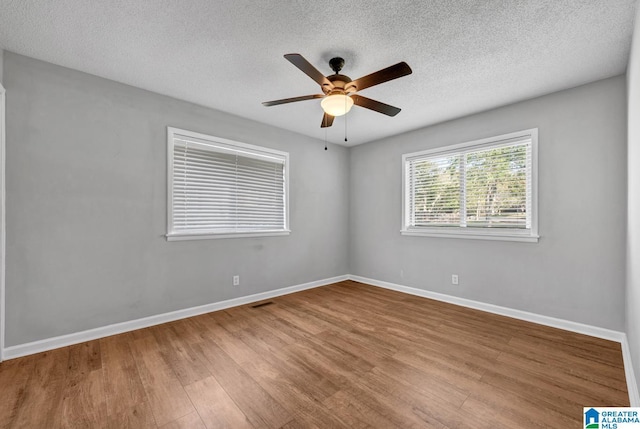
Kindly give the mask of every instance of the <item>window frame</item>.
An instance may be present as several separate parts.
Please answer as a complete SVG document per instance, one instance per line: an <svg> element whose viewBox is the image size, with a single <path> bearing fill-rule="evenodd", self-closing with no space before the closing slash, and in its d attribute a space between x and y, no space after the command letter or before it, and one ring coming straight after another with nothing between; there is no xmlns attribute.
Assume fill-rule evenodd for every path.
<svg viewBox="0 0 640 429"><path fill-rule="evenodd" d="M173 127L167 127L167 232L166 237L167 241L214 239L257 237L284 236L290 234L289 221L289 153L273 149L186 130ZM272 157L284 160L284 224L282 229L249 231L217 232L209 230L201 231L194 231L174 230L173 211L174 201L173 197L174 143L177 136L193 139L200 144L218 145L223 149L246 153L250 155L261 157Z"/></svg>
<svg viewBox="0 0 640 429"><path fill-rule="evenodd" d="M529 129L487 138L410 153L402 154L402 217L401 234L408 236L418 236L491 240L533 242L538 242L539 238L538 225L538 128ZM466 152L472 149L480 150L498 147L507 141L530 136L531 142L531 172L530 176L531 188L531 229L503 228L467 228L463 226L445 227L413 227L409 225L410 208L408 207L409 201L409 183L410 177L408 164L411 159L424 156L450 155L454 153Z"/></svg>

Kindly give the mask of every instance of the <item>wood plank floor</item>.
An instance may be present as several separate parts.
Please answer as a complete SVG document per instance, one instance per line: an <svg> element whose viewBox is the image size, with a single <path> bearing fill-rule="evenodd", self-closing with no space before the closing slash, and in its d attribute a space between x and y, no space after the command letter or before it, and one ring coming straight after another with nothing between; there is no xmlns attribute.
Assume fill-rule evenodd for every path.
<svg viewBox="0 0 640 429"><path fill-rule="evenodd" d="M258 307L243 306L0 363L0 427L5 428L359 428L581 428L583 406L629 406L620 344L361 284L347 281L273 299L271 304Z"/></svg>

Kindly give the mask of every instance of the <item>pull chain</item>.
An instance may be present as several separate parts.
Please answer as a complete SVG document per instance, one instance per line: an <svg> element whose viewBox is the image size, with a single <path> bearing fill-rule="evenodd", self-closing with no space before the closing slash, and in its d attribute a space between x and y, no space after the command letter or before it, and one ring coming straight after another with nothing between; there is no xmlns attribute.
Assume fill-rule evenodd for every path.
<svg viewBox="0 0 640 429"><path fill-rule="evenodd" d="M325 127L325 147L324 149L326 152L327 148L327 127Z"/></svg>
<svg viewBox="0 0 640 429"><path fill-rule="evenodd" d="M345 113L345 137L344 141L347 142L347 119L348 113ZM345 96L345 112L347 108L347 100Z"/></svg>

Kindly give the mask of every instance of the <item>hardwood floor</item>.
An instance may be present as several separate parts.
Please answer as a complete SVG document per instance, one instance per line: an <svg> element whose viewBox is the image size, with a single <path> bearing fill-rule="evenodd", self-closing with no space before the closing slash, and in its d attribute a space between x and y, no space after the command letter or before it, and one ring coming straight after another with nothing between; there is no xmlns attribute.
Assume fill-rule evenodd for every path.
<svg viewBox="0 0 640 429"><path fill-rule="evenodd" d="M0 427L5 428L319 428L581 428L583 406L629 406L620 345L616 343L347 281L273 299L269 305L238 307L0 363Z"/></svg>

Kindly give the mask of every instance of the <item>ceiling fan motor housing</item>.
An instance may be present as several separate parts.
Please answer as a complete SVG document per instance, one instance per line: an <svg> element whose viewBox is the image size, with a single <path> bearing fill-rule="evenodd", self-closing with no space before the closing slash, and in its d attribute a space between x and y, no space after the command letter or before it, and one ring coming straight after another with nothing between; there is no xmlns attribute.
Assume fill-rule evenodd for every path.
<svg viewBox="0 0 640 429"><path fill-rule="evenodd" d="M327 85L323 85L322 89L325 94L334 93L344 93L348 94L352 93L356 91L355 85L351 84L352 80L348 76L340 74L333 74L325 77L333 84L333 88L331 88Z"/></svg>

